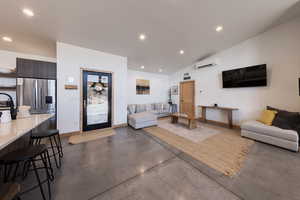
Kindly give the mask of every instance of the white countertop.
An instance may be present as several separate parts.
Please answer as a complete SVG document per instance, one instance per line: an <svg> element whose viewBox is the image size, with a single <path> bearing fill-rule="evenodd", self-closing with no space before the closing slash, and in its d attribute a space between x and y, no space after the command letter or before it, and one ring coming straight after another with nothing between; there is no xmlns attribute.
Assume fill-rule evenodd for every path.
<svg viewBox="0 0 300 200"><path fill-rule="evenodd" d="M55 115L53 114L39 114L35 115L31 115L30 117L26 118L18 119L10 121L12 122L6 123L0 123L0 150L4 148L24 135L45 121Z"/></svg>

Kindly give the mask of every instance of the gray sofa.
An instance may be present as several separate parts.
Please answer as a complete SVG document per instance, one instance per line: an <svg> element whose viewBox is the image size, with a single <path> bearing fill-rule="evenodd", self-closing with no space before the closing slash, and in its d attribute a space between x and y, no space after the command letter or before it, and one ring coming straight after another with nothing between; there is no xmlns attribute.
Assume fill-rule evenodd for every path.
<svg viewBox="0 0 300 200"><path fill-rule="evenodd" d="M255 140L270 144L288 149L297 152L299 148L299 141L298 134L296 131L283 129L273 126L269 126L257 121L250 121L243 123L241 126L241 134L243 137L247 137Z"/></svg>
<svg viewBox="0 0 300 200"><path fill-rule="evenodd" d="M132 104L128 105L127 112L128 110L128 124L134 128L137 129L152 126L157 125L157 118L168 116L170 115L170 108L169 104L165 103L155 103L151 104Z"/></svg>
<svg viewBox="0 0 300 200"><path fill-rule="evenodd" d="M132 127L136 129L144 128L146 127L153 126L157 125L157 116L155 114L148 112L142 112L138 113L134 113L130 115L128 115L128 124Z"/></svg>

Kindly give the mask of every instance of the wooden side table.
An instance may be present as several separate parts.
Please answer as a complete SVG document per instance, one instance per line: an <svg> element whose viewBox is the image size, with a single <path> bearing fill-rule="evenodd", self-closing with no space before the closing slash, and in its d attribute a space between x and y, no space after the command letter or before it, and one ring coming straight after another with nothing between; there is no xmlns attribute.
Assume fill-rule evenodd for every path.
<svg viewBox="0 0 300 200"><path fill-rule="evenodd" d="M197 106L200 107L202 110L202 117L204 122L207 122L206 114L206 110L209 109L215 109L227 112L228 123L228 127L232 129L233 127L232 117L233 111L238 110L238 108L223 107L215 106L207 106L199 105L201 106Z"/></svg>
<svg viewBox="0 0 300 200"><path fill-rule="evenodd" d="M178 113L175 113L171 115L171 123L178 123L178 119L184 119L188 120L188 128L191 129L197 128L197 126L195 118L188 117L187 115Z"/></svg>

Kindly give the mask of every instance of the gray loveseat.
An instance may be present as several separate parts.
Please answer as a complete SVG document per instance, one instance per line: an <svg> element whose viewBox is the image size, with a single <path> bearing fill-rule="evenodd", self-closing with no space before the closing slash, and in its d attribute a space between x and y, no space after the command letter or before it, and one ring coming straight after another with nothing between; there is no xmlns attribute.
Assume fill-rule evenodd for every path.
<svg viewBox="0 0 300 200"><path fill-rule="evenodd" d="M298 134L296 131L292 130L287 130L283 129L273 126L269 126L257 121L250 121L243 123L241 126L241 135L255 140L264 142L270 144L288 149L297 152L299 148L299 141Z"/></svg>
<svg viewBox="0 0 300 200"><path fill-rule="evenodd" d="M134 128L137 129L152 126L157 125L157 118L169 116L171 112L170 109L170 105L166 103L155 103L151 104L132 104L128 105L127 112L128 110L128 124Z"/></svg>

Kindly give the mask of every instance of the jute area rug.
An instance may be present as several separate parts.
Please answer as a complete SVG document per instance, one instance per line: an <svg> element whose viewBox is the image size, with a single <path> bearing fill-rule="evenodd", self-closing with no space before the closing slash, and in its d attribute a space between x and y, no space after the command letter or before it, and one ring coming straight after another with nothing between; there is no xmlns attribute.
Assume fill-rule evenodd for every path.
<svg viewBox="0 0 300 200"><path fill-rule="evenodd" d="M110 129L106 130L90 131L89 132L80 134L81 135L76 135L69 137L69 143L72 144L78 144L95 140L103 138L114 135L115 133L116 132L112 129Z"/></svg>
<svg viewBox="0 0 300 200"><path fill-rule="evenodd" d="M224 132L224 128L216 127L213 126L208 124L200 123L197 124L197 128L193 129L188 129L187 126L187 122L188 121L179 119L179 123L174 124L170 123L172 119L165 118L163 119L158 120L158 127L168 130L174 134L181 136L193 142L198 143L212 136L217 134L221 134Z"/></svg>
<svg viewBox="0 0 300 200"><path fill-rule="evenodd" d="M240 170L244 162L252 144L254 144L254 141L241 137L239 131L234 131L228 130L228 132L213 135L197 143L176 134L170 131L160 127L150 127L144 129L146 132L155 136L167 143L177 148L191 156L195 159L200 161L210 167L224 174L224 175L232 177L237 174Z"/></svg>

